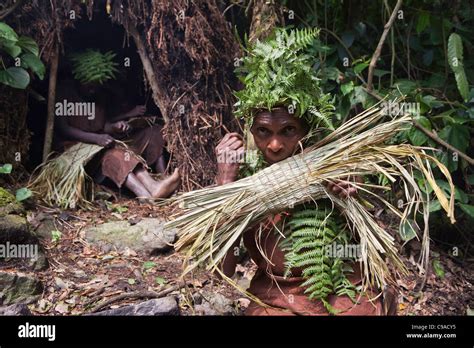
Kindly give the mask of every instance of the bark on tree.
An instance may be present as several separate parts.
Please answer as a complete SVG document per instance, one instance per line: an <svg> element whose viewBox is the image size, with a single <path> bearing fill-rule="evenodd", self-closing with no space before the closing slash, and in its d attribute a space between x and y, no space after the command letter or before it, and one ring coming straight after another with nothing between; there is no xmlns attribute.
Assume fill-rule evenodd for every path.
<svg viewBox="0 0 474 348"><path fill-rule="evenodd" d="M139 32L135 27L130 25L128 28L128 31L132 37L134 41L138 51L143 67L146 76L151 88L152 92L152 96L155 103L160 109L165 123L169 123L169 118L168 118L165 100L166 100L166 95L158 83L155 72L153 66L146 49L146 46Z"/></svg>
<svg viewBox="0 0 474 348"><path fill-rule="evenodd" d="M258 39L263 39L272 33L273 29L277 26L284 26L284 19L282 11L278 4L273 0L270 1L266 0L253 0L252 19L250 28L249 41L253 42Z"/></svg>
<svg viewBox="0 0 474 348"><path fill-rule="evenodd" d="M54 131L54 121L55 105L56 93L57 75L59 59L59 47L60 46L56 45L55 50L52 56L50 66L48 97L47 114L47 121L45 133L45 137L43 151L43 162L46 161L51 151Z"/></svg>

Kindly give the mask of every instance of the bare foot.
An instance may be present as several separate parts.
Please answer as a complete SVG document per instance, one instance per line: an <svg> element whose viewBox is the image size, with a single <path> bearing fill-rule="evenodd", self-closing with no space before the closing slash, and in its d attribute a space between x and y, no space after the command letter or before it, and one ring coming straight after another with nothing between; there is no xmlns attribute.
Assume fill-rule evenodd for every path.
<svg viewBox="0 0 474 348"><path fill-rule="evenodd" d="M178 169L176 168L173 174L166 178L160 181L157 181L153 186L151 193L153 198L167 198L176 190L179 185L181 181L180 175Z"/></svg>

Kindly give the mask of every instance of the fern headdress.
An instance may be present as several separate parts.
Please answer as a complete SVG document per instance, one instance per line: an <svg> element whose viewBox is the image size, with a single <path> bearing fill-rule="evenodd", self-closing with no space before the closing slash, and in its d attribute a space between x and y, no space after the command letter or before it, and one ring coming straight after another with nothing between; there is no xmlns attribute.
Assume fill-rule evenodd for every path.
<svg viewBox="0 0 474 348"><path fill-rule="evenodd" d="M268 110L281 106L287 107L289 111L299 117L303 117L311 128L317 127L321 124L331 129L331 114L334 109L330 95L323 93L319 85L319 81L314 70L315 58L305 52L307 47L319 36L319 29L287 30L279 27L266 41L257 41L246 49L246 55L243 59L242 64L236 70L245 86L243 90L235 92L237 99L235 115L244 118L250 126L257 111L264 109Z"/></svg>
<svg viewBox="0 0 474 348"><path fill-rule="evenodd" d="M73 53L70 57L70 59L73 65L73 74L74 78L82 83L88 83L97 82L101 84L111 79L115 79L115 73L119 71L117 68L118 64L114 61L116 55L111 51L104 53L96 50L88 49L86 51Z"/></svg>

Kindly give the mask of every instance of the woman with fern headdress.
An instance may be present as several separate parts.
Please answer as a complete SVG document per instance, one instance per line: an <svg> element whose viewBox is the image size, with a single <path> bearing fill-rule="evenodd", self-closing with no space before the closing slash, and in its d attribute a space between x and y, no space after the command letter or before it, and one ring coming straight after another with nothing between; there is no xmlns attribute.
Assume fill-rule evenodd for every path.
<svg viewBox="0 0 474 348"><path fill-rule="evenodd" d="M362 279L356 258L349 258L333 253L332 245L342 246L354 243L337 210L329 200L319 200L303 206L289 207L287 211L270 216L263 222L243 234L244 245L258 268L247 291L261 302L252 301L246 311L245 315L325 315L329 314L350 315L368 315L395 314L396 308L393 296L385 296L385 301L375 293L361 293L358 286ZM324 129L333 129L331 119L333 108L330 96L323 93L313 70L313 58L304 51L318 35L318 30L287 31L279 29L265 42L257 42L247 50L240 72L245 88L237 93L236 115L245 119L248 132L246 142L238 133L228 133L216 148L218 163L217 185L222 185L237 180L239 176L251 174L266 166L279 162L291 156L324 134ZM234 273L237 262L240 239L222 261L222 271L228 278ZM340 197L357 195L356 189L347 182L339 181L328 184L328 191ZM255 143L257 156L253 156L253 161L249 161L252 149L248 147L251 142ZM245 152L246 164L241 165L235 160L243 157Z"/></svg>
<svg viewBox="0 0 474 348"><path fill-rule="evenodd" d="M123 185L139 198L148 199L168 197L175 191L181 180L177 168L172 175L160 181L153 179L148 170L151 166L157 173L164 173L165 165L163 156L164 142L161 132L161 126L153 124L142 117L141 126L136 126L139 118L145 114L147 108L143 105L139 105L127 110L119 110L113 107L125 101L121 100L113 102L108 100L102 89L104 83L115 78L117 64L114 60L115 54L111 52L103 53L96 50L89 49L82 52L77 52L71 55L72 70L75 81L65 81L58 89L56 106L58 111L64 105L63 109L72 104L94 104L94 115L72 114L68 113L67 117L58 117L58 127L61 147L68 147L77 142L92 144L96 144L105 148L99 155L100 159L96 178L106 177L120 189ZM126 149L123 144L127 145Z"/></svg>

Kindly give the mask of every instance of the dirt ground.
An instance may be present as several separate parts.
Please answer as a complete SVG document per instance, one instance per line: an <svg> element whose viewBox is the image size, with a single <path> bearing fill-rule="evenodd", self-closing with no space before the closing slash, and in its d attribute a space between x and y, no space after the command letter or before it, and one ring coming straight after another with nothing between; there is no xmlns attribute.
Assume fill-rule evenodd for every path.
<svg viewBox="0 0 474 348"><path fill-rule="evenodd" d="M115 220L137 220L147 217L165 217L168 213L165 208L161 208L147 204L140 204L135 200L126 200L120 199L117 203L105 205L103 200L94 211L61 211L39 206L34 210L28 212L28 219L33 228L38 227L40 217L49 216L54 217L55 229L61 232L61 237L55 241L51 238L42 241L49 263L49 268L37 274L45 286L41 299L29 307L35 315L80 315L96 310L98 305L104 301L126 293L134 292L153 291L159 292L175 284L180 278L184 255L174 252L153 256L140 255L131 250L120 253L116 251L105 253L87 243L82 232L85 227ZM421 292L419 287L423 282L423 277L418 275L413 254L404 255L403 259L409 270L409 274L398 278L399 300L398 315L466 315L468 308L474 309L473 287L474 281L474 260L459 260L442 251L436 244L432 243L432 258L445 274L436 274L431 269ZM178 296L182 315L194 315L193 296L196 292L207 291L221 294L235 303L235 314L239 315L248 304L248 299L233 286L204 270L198 270L185 278L187 286L172 292ZM238 265L235 279L240 286L247 287L256 267L248 258L242 265ZM145 301L146 297L119 299L102 309L117 308L124 305Z"/></svg>

